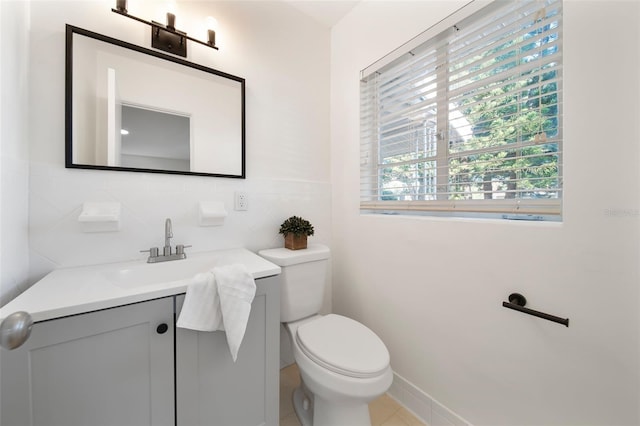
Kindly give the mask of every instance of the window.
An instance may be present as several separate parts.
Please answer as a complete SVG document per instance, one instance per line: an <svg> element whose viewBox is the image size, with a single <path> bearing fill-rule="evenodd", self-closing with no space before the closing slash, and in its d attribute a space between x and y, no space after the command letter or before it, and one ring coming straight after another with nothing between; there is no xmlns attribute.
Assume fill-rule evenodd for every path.
<svg viewBox="0 0 640 426"><path fill-rule="evenodd" d="M562 192L562 0L520 1L496 1L469 14L467 6L445 20L440 27L428 30L420 41L384 64L377 63L361 72L361 210L371 212L428 212L440 214L475 216L490 215L509 218L560 219Z"/></svg>

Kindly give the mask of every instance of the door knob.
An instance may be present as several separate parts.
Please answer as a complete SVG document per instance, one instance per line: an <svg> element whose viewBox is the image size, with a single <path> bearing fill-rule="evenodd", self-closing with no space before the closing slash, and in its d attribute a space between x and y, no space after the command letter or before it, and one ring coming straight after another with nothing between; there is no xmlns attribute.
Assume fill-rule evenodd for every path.
<svg viewBox="0 0 640 426"><path fill-rule="evenodd" d="M158 334L163 334L167 332L168 330L168 325L165 323L161 323L163 324L158 325L156 330Z"/></svg>
<svg viewBox="0 0 640 426"><path fill-rule="evenodd" d="M33 324L33 320L29 313L23 311L19 311L11 314L4 319L0 324L0 346L6 349L11 350L19 347L29 338Z"/></svg>

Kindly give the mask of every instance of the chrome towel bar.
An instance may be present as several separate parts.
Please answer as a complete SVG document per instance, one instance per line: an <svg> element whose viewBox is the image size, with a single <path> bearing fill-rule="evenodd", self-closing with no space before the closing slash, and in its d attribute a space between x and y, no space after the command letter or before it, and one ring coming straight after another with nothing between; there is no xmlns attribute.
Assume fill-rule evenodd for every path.
<svg viewBox="0 0 640 426"><path fill-rule="evenodd" d="M526 298L522 295L518 293L513 293L509 295L509 302L502 302L502 306L511 309L524 313L548 320L554 322L565 325L567 327L569 327L569 318L563 318L538 311L534 310L524 307L527 303Z"/></svg>

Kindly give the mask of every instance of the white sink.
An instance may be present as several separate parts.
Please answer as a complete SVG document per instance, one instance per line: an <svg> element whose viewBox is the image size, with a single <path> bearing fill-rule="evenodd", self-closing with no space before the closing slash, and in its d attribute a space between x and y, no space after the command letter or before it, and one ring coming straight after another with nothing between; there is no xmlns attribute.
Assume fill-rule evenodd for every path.
<svg viewBox="0 0 640 426"><path fill-rule="evenodd" d="M0 320L16 311L28 311L36 322L71 315L163 297L185 293L191 280L196 274L205 272L217 266L233 264L243 264L256 280L281 273L280 267L245 249L240 248L206 252L188 253L186 259L147 264L144 259L133 261L58 269L51 272L20 295L0 309Z"/></svg>
<svg viewBox="0 0 640 426"><path fill-rule="evenodd" d="M206 272L219 264L219 259L214 256L209 257L189 258L156 263L133 263L104 270L100 272L108 281L117 286L123 288L131 288L157 284L163 284L190 279L199 273Z"/></svg>

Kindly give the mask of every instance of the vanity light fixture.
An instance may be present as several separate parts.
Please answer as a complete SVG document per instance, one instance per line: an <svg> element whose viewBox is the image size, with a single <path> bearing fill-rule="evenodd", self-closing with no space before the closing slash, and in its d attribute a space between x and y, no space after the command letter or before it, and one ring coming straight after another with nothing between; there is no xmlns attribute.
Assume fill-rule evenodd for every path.
<svg viewBox="0 0 640 426"><path fill-rule="evenodd" d="M187 58L187 50L186 39L212 48L218 50L218 48L215 44L215 29L216 21L212 17L207 18L208 34L208 41L204 42L191 37L184 32L176 29L175 24L176 17L175 13L167 12L167 23L166 25L153 21L148 21L132 15L127 12L127 0L116 0L116 8L111 8L112 12L119 14L151 26L152 47Z"/></svg>

